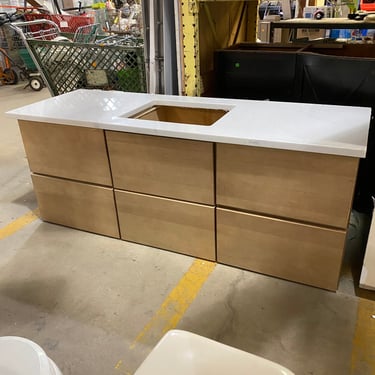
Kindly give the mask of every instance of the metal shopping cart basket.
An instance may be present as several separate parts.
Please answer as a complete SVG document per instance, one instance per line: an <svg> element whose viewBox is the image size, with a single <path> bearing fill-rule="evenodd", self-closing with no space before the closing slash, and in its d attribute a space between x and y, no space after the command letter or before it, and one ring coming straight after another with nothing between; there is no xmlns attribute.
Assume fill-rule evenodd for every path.
<svg viewBox="0 0 375 375"><path fill-rule="evenodd" d="M12 16L8 16L6 17L2 17L0 21L0 35L1 47L6 50L9 57L16 69L18 75L23 79L28 80L28 84L24 87L30 86L33 90L37 91L41 90L44 86L43 80L39 72L37 67L31 57L22 38L19 34L19 30L12 25Z"/></svg>
<svg viewBox="0 0 375 375"><path fill-rule="evenodd" d="M121 41L109 44L104 41L92 43L73 42L58 34L59 27L55 24L52 28L45 28L37 32L49 33L49 37L42 37L35 35L35 31L27 31L31 22L45 22L50 26L52 21L40 20L13 24L23 33L25 42L32 57L39 69L52 95L56 96L65 93L81 88L96 88L134 92L147 92L146 83L143 44L137 43L130 44L128 37L126 42Z"/></svg>

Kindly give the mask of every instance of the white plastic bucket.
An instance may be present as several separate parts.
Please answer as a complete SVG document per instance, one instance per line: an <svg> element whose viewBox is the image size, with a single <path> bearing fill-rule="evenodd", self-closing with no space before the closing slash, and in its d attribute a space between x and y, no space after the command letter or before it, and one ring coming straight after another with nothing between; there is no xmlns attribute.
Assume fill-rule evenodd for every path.
<svg viewBox="0 0 375 375"><path fill-rule="evenodd" d="M291 371L276 363L255 355L215 341L196 334L181 330L170 330L163 337L156 346L146 358L134 375L212 375L210 374L221 375L233 374L240 375L294 375Z"/></svg>
<svg viewBox="0 0 375 375"><path fill-rule="evenodd" d="M63 375L62 374L56 365L46 354L40 346L30 340L21 337L9 336L0 337L0 374L3 375Z"/></svg>

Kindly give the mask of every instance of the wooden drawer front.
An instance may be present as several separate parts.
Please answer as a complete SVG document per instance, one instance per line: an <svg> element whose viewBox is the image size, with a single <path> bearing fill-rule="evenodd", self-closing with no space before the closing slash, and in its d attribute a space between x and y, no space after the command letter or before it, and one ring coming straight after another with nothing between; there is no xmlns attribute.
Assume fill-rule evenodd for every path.
<svg viewBox="0 0 375 375"><path fill-rule="evenodd" d="M143 135L106 131L114 184L115 188L195 202L209 204L214 204L213 143L204 142Z"/></svg>
<svg viewBox="0 0 375 375"><path fill-rule="evenodd" d="M82 183L32 174L32 179L38 202L41 218L46 221L113 237L119 238L119 234L118 225L114 201L114 196L113 189Z"/></svg>
<svg viewBox="0 0 375 375"><path fill-rule="evenodd" d="M345 239L345 231L335 230L291 222L223 209L217 209L217 262L231 265L266 274L331 290L336 290L340 273L341 263Z"/></svg>
<svg viewBox="0 0 375 375"><path fill-rule="evenodd" d="M116 200L120 226L120 230L122 239L164 249L170 250L192 256L211 260L215 260L215 217L214 207L205 206L197 204L156 197L140 194L115 190Z"/></svg>
<svg viewBox="0 0 375 375"><path fill-rule="evenodd" d="M112 185L108 159L103 130L72 126L57 125L20 120L19 124L27 157L31 171L37 173L53 176L60 177L89 182L110 186Z"/></svg>
<svg viewBox="0 0 375 375"><path fill-rule="evenodd" d="M349 217L358 164L358 159L333 155L281 150L223 144L217 144L217 204L229 208L233 207L258 213L294 219L346 229Z"/></svg>

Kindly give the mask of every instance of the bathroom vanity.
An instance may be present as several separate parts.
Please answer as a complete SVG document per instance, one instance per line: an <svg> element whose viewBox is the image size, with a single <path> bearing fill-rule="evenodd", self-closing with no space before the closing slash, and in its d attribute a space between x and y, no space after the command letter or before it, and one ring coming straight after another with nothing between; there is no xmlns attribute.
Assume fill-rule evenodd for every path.
<svg viewBox="0 0 375 375"><path fill-rule="evenodd" d="M7 112L18 120L42 220L188 255L335 291L339 277L359 159L365 156L371 110L367 108L340 106L142 94L95 90L79 90Z"/></svg>

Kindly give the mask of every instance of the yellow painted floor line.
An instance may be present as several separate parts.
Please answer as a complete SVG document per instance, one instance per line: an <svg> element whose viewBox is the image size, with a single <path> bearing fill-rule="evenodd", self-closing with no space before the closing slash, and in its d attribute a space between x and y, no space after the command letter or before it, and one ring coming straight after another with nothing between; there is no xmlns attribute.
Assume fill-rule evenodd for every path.
<svg viewBox="0 0 375 375"><path fill-rule="evenodd" d="M0 228L0 240L1 240L13 234L38 218L38 209L37 209L33 211L30 211L24 215L18 218L2 228Z"/></svg>
<svg viewBox="0 0 375 375"><path fill-rule="evenodd" d="M359 298L358 306L356 327L353 341L351 361L351 375L368 374L375 374L375 302L370 300Z"/></svg>
<svg viewBox="0 0 375 375"><path fill-rule="evenodd" d="M213 262L196 259L188 270L180 280L164 301L159 309L153 317L138 335L130 348L132 349L140 342L144 343L148 342L150 337L157 337L161 338L165 333L171 329L175 328L187 309L194 300L205 282L215 267L216 263Z"/></svg>
<svg viewBox="0 0 375 375"><path fill-rule="evenodd" d="M130 346L130 349L134 349L137 344L142 343L150 343L154 345L165 333L171 329L175 328L186 311L198 294L204 284L216 266L216 263L199 259L195 259L187 272L182 277L174 288L166 298L158 310L149 322L144 327ZM124 374L130 374L123 366L123 361L119 360L114 368Z"/></svg>

